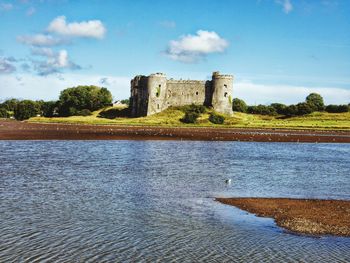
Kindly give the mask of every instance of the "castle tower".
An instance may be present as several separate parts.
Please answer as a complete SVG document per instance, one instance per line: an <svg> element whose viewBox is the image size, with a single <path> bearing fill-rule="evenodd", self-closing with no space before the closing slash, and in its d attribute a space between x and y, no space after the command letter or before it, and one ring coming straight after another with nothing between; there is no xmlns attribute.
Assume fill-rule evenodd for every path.
<svg viewBox="0 0 350 263"><path fill-rule="evenodd" d="M223 75L218 72L213 72L212 79L212 88L213 92L212 99L212 105L215 111L225 114L229 114L229 115L233 113L232 108L232 98L233 80L233 76L231 75Z"/></svg>
<svg viewBox="0 0 350 263"><path fill-rule="evenodd" d="M147 84L148 90L148 106L147 115L151 115L163 111L166 107L165 101L166 99L166 86L167 82L166 75L162 73L157 73L149 75Z"/></svg>

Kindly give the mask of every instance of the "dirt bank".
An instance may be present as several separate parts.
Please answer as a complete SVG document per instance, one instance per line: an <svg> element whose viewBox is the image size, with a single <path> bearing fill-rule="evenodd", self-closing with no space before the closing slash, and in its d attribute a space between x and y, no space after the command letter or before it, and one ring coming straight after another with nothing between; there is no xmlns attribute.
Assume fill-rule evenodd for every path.
<svg viewBox="0 0 350 263"><path fill-rule="evenodd" d="M228 128L208 128L204 127L192 128L181 127L175 128L144 126L127 126L105 125L64 124L45 123L34 123L5 120L0 120L0 140L49 140L53 139L58 140L112 140L125 139L154 140L204 140L227 141L246 141L269 142L325 142L350 143L350 131L321 131L297 130L250 129Z"/></svg>
<svg viewBox="0 0 350 263"><path fill-rule="evenodd" d="M278 225L291 231L299 233L317 235L333 235L350 237L350 201L334 200L299 199L298 199L280 198L216 198L216 200L224 204L231 205L255 214L262 217L273 217Z"/></svg>

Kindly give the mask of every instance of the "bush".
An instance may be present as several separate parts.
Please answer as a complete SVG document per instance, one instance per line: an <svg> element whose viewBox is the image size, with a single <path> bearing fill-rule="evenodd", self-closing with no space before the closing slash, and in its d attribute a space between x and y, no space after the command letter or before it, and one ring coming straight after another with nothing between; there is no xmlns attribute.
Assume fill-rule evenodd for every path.
<svg viewBox="0 0 350 263"><path fill-rule="evenodd" d="M288 107L287 105L285 109L284 109L282 114L288 116L294 116L298 115L298 109L297 105L289 105Z"/></svg>
<svg viewBox="0 0 350 263"><path fill-rule="evenodd" d="M130 109L128 108L123 109L111 108L112 109L105 110L100 112L98 116L99 117L101 118L114 119L118 117L130 117Z"/></svg>
<svg viewBox="0 0 350 263"><path fill-rule="evenodd" d="M37 115L38 114L40 114L40 106L36 102L29 100L25 100L18 102L15 109L14 110L14 117L18 120L23 120L28 119Z"/></svg>
<svg viewBox="0 0 350 263"><path fill-rule="evenodd" d="M274 107L263 105L259 104L261 105L255 106L248 106L247 112L253 114L270 115L276 115L277 113Z"/></svg>
<svg viewBox="0 0 350 263"><path fill-rule="evenodd" d="M211 113L209 117L209 121L215 124L223 124L225 119L226 118L222 115L215 112Z"/></svg>
<svg viewBox="0 0 350 263"><path fill-rule="evenodd" d="M0 107L0 118L9 118L10 117L7 111L7 109L6 109L2 107L1 109Z"/></svg>
<svg viewBox="0 0 350 263"><path fill-rule="evenodd" d="M328 105L327 107L326 105L325 111L329 112L330 113L337 113L348 112L349 110L349 106L347 105Z"/></svg>
<svg viewBox="0 0 350 263"><path fill-rule="evenodd" d="M110 92L106 88L102 88L95 86L79 86L77 87L69 88L62 91L59 98L59 116L67 116L76 115L80 111L84 109L88 109L90 111L94 111L110 105L112 102L112 96Z"/></svg>
<svg viewBox="0 0 350 263"><path fill-rule="evenodd" d="M297 106L298 110L297 115L304 115L312 113L314 111L313 107L309 103L303 102L302 103L298 103Z"/></svg>
<svg viewBox="0 0 350 263"><path fill-rule="evenodd" d="M198 118L200 114L196 112L188 111L189 112L185 112L185 114L183 118L181 120L182 122L187 123L195 123L197 122L197 118Z"/></svg>
<svg viewBox="0 0 350 263"><path fill-rule="evenodd" d="M306 98L306 103L311 107L313 111L323 111L324 109L324 103L323 99L321 95L316 93L310 93Z"/></svg>
<svg viewBox="0 0 350 263"><path fill-rule="evenodd" d="M247 107L246 103L242 100L238 98L234 98L232 101L232 110L234 111L241 112L245 112L243 113L247 112Z"/></svg>
<svg viewBox="0 0 350 263"><path fill-rule="evenodd" d="M82 109L84 110L77 111L76 114L78 116L88 116L92 115L91 111L88 109Z"/></svg>
<svg viewBox="0 0 350 263"><path fill-rule="evenodd" d="M200 105L190 104L192 105L187 105L183 107L183 109L185 113L188 112L195 112L199 114L205 113L206 111L206 107L204 105Z"/></svg>
<svg viewBox="0 0 350 263"><path fill-rule="evenodd" d="M274 108L277 113L277 114L281 114L281 115L285 114L285 111L287 107L285 104L277 103L272 103L270 106Z"/></svg>

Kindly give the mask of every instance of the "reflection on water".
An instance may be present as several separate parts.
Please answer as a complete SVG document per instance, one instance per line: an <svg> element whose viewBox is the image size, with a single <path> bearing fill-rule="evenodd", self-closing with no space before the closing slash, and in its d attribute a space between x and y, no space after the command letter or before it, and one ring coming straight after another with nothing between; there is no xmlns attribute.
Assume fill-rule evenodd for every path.
<svg viewBox="0 0 350 263"><path fill-rule="evenodd" d="M296 197L350 199L350 167L349 146L345 144L309 144L218 142L141 141L0 141L0 262L25 261L31 262L54 261L60 262L162 261L260 262L264 261L315 262L324 261L333 262L350 260L350 239L330 237L315 238L290 234L275 226L271 219L258 218L243 211L214 202L213 196L226 196ZM233 179L230 187L224 183L227 178Z"/></svg>

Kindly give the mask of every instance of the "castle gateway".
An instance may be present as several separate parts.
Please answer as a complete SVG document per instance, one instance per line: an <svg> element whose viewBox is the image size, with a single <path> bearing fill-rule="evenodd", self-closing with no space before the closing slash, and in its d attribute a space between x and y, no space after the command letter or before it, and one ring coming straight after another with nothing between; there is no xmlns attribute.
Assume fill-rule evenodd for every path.
<svg viewBox="0 0 350 263"><path fill-rule="evenodd" d="M142 76L140 75L131 80L131 96L130 98L131 114L134 117L146 116L161 112L171 106L180 106L192 104L203 105L213 107L214 110L220 113L227 114L232 114L232 97L233 75L223 75L218 72L213 72L212 80L203 81L193 80L179 80L167 79L165 74L161 73L157 73L146 76Z"/></svg>

